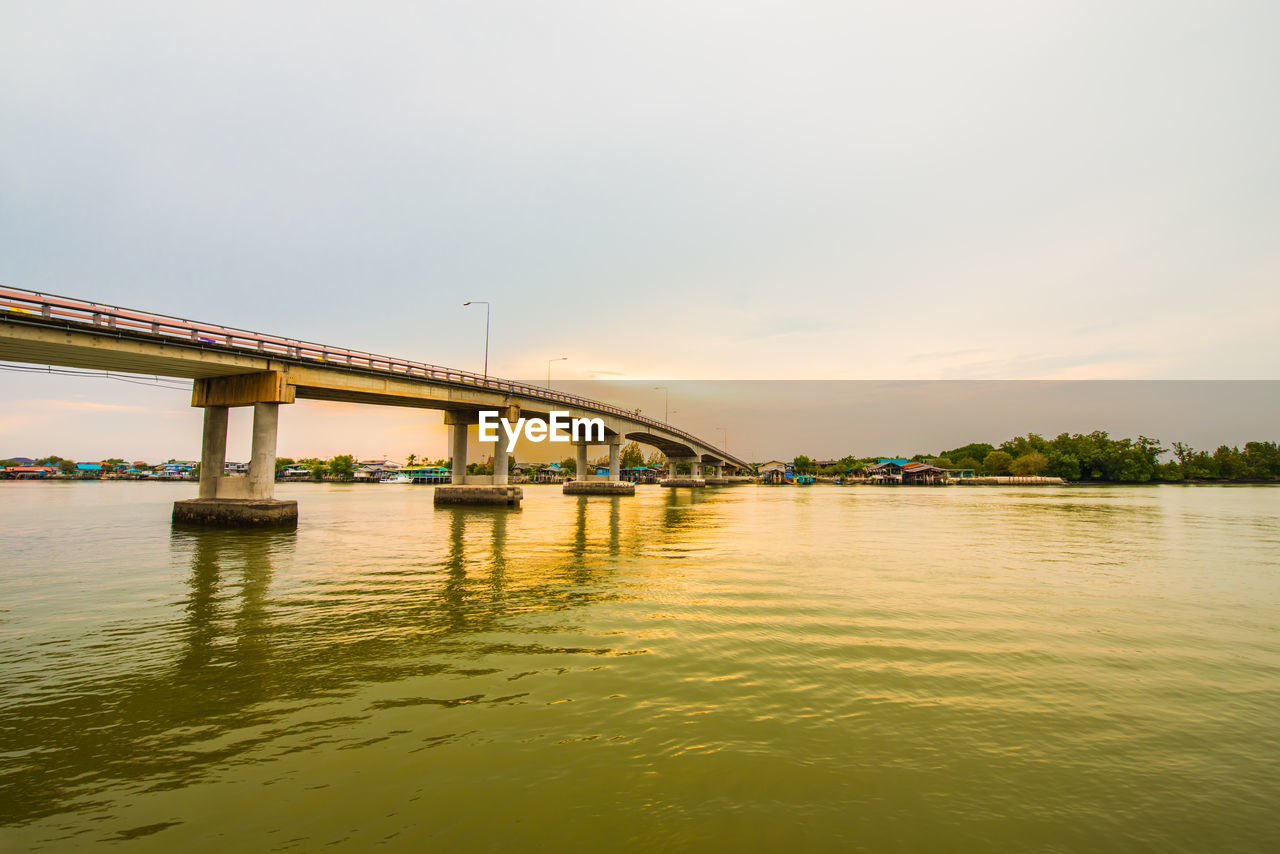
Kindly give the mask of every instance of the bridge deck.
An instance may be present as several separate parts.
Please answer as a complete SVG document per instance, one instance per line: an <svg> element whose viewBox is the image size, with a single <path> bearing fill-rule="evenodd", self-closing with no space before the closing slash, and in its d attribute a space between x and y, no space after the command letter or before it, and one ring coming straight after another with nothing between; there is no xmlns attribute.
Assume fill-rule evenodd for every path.
<svg viewBox="0 0 1280 854"><path fill-rule="evenodd" d="M283 372L298 397L358 403L455 410L473 410L518 404L526 411L544 414L552 409L563 409L582 417L606 416L610 429L674 455L691 454L747 468L747 463L683 430L614 405L532 385L429 364L86 301L11 288L0 288L0 360L194 379L208 378L272 370Z"/></svg>

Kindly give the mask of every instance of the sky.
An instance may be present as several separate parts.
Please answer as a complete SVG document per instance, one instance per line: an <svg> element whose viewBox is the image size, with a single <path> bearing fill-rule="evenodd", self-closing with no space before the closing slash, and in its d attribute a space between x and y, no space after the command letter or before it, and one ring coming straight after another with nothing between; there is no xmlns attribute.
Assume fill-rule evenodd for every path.
<svg viewBox="0 0 1280 854"><path fill-rule="evenodd" d="M491 301L490 373L544 380L549 358L558 381L650 382L872 380L1272 380L1280 378L1280 157L1280 55L1273 47L1280 6L1271 2L711 2L235 3L45 2L0 6L0 283L475 370L484 360L484 308L463 301ZM79 455L190 456L198 446L198 419L181 392L82 378L0 373L0 453L53 444ZM403 457L424 431L440 440L439 414L304 404L292 416L295 444L317 451L360 443ZM976 428L1011 435L995 421Z"/></svg>

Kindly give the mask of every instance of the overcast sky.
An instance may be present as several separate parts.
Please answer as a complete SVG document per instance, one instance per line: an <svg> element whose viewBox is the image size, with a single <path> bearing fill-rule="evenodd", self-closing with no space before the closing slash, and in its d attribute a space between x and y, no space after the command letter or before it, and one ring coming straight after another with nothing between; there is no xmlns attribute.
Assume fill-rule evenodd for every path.
<svg viewBox="0 0 1280 854"><path fill-rule="evenodd" d="M563 379L1275 379L1280 373L1280 110L1280 5L1273 2L666 2L274 3L42 3L0 5L0 283L478 370L482 359L484 312L464 299L493 301L490 372L518 378L543 378L549 357ZM0 375L0 393L35 413L80 404L148 407L153 391L125 386L108 398L91 382ZM25 448L50 433L11 411L0 418L4 448Z"/></svg>

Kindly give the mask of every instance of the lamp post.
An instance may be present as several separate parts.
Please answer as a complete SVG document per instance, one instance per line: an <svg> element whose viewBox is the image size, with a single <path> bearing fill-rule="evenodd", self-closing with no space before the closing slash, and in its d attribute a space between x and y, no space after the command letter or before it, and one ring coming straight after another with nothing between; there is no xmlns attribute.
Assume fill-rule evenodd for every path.
<svg viewBox="0 0 1280 854"><path fill-rule="evenodd" d="M552 362L557 361L567 360L568 357L559 357L547 360L547 388L551 389L551 366Z"/></svg>
<svg viewBox="0 0 1280 854"><path fill-rule="evenodd" d="M472 300L463 303L463 307L475 304L484 304L486 307L486 317L485 340L483 384L487 386L487 365L489 342L489 329L490 307L489 301Z"/></svg>
<svg viewBox="0 0 1280 854"><path fill-rule="evenodd" d="M664 398L664 423L669 424L669 389L664 386L653 387L654 390L664 390L665 393Z"/></svg>

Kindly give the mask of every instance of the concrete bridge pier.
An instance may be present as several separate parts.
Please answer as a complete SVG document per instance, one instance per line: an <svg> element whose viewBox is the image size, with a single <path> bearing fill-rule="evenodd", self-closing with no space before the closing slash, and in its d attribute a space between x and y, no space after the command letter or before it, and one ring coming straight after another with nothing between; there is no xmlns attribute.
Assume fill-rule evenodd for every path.
<svg viewBox="0 0 1280 854"><path fill-rule="evenodd" d="M709 471L704 478L707 486L715 486L726 485L733 482L730 478L725 475L725 466L721 463L714 463L707 466Z"/></svg>
<svg viewBox="0 0 1280 854"><path fill-rule="evenodd" d="M523 497L522 488L508 485L507 452L501 433L494 447L494 475L468 475L466 471L468 447L468 429L479 421L475 413L463 411L445 411L445 423L451 427L451 484L434 487L434 505L473 505L518 507ZM518 418L518 413L511 420Z"/></svg>
<svg viewBox="0 0 1280 854"><path fill-rule="evenodd" d="M451 424L448 413L446 413L446 424L450 424L451 446L451 484L456 485L465 485L468 447L468 422L456 416Z"/></svg>
<svg viewBox="0 0 1280 854"><path fill-rule="evenodd" d="M660 486L669 488L688 487L704 487L706 482L701 473L701 459L696 456L684 459L689 464L690 470L688 475L679 475L677 466L680 460L673 458L668 458L668 477L660 482Z"/></svg>
<svg viewBox="0 0 1280 854"><path fill-rule="evenodd" d="M175 502L172 517L174 523L221 527L297 527L297 502L274 499L275 468L280 404L293 402L293 390L276 371L259 373L196 380L193 387L193 406L205 408L204 417L198 498ZM253 405L252 451L249 476L224 476L229 407Z"/></svg>
<svg viewBox="0 0 1280 854"><path fill-rule="evenodd" d="M562 488L563 494L590 495L635 495L635 484L620 480L620 455L622 436L616 434L605 439L609 449L609 472L603 479L590 473L593 467L588 464L589 442L575 442L575 460L577 471L574 481L566 482Z"/></svg>

